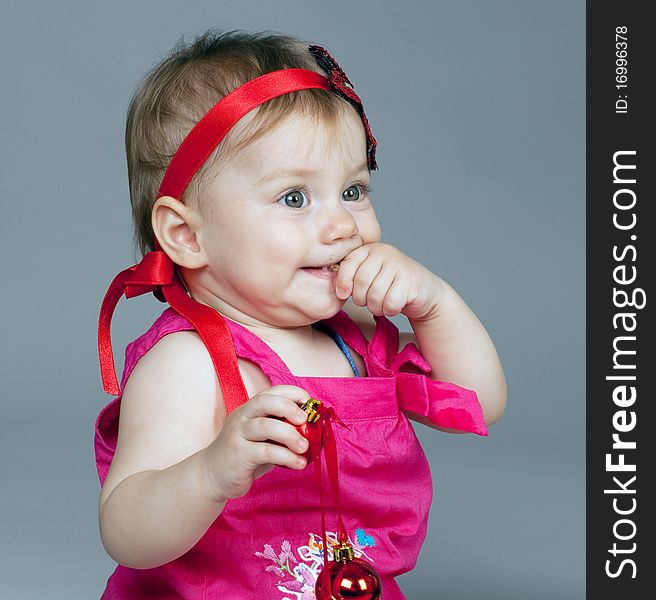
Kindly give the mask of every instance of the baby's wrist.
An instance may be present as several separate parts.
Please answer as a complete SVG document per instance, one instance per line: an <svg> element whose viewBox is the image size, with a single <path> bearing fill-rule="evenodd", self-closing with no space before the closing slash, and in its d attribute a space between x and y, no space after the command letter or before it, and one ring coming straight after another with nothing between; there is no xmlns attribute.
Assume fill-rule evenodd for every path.
<svg viewBox="0 0 656 600"><path fill-rule="evenodd" d="M405 314L410 321L417 323L426 322L438 318L443 311L444 306L448 304L454 291L445 281L435 274L431 273L432 277L431 285L427 287L428 291L427 296L423 303L423 309L416 314Z"/></svg>
<svg viewBox="0 0 656 600"><path fill-rule="evenodd" d="M224 505L228 500L222 486L217 480L211 468L212 461L211 454L208 447L198 452L200 472L199 480L204 496L217 505Z"/></svg>

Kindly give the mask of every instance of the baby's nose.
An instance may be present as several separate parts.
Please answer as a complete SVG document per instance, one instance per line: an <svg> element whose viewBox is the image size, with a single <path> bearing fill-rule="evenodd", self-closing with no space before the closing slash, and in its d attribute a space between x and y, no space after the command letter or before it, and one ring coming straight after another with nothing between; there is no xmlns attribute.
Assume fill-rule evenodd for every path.
<svg viewBox="0 0 656 600"><path fill-rule="evenodd" d="M350 211L340 205L334 207L324 215L325 219L322 230L324 241L329 242L338 239L349 239L359 234L359 229L356 221Z"/></svg>

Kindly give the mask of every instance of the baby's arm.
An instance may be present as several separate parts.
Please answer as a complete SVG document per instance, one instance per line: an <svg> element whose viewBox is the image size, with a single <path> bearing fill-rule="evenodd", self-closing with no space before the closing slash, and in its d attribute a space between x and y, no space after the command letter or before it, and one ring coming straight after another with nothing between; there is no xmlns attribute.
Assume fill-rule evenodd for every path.
<svg viewBox="0 0 656 600"><path fill-rule="evenodd" d="M451 382L476 392L487 424L494 423L504 412L506 401L506 386L505 377L494 344L482 324L454 289L438 276L391 245L382 243L371 243L357 248L342 261L336 280L336 294L344 299L351 295L356 306L366 307L370 314L392 316L403 312L408 319L415 334L401 334L401 347L410 341L416 342L422 354L433 369L428 376L433 379ZM418 416L417 420L436 428L426 419Z"/></svg>
<svg viewBox="0 0 656 600"><path fill-rule="evenodd" d="M221 512L229 499L245 494L254 480L279 463L299 469L298 456L290 448L303 453L308 445L292 426L276 419L262 418L268 415L283 417L296 424L304 422L307 415L296 405L307 399L307 393L292 386L276 386L260 392L226 418L225 403L208 353L198 335L189 331L167 335L143 356L128 379L121 402L119 433L116 452L99 499L99 519L102 542L110 556L123 565L140 569L158 566L178 557L194 546ZM269 439L282 443L285 447L259 442Z"/></svg>
<svg viewBox="0 0 656 600"><path fill-rule="evenodd" d="M450 285L440 279L443 291L434 311L422 319L408 319L414 333L414 337L423 356L433 369L427 376L433 379L452 382L476 392L487 425L494 423L501 417L505 409L507 394L505 377L494 344L482 324L464 301ZM412 334L401 334L401 345L414 340Z"/></svg>

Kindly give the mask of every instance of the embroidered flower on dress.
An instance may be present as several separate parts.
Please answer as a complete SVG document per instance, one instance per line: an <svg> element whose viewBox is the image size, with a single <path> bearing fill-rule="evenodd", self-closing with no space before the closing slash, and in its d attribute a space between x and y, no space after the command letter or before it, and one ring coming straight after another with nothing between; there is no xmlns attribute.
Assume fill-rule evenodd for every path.
<svg viewBox="0 0 656 600"><path fill-rule="evenodd" d="M356 543L359 549L367 547L375 547L375 541L373 536L366 534L363 528L358 528L355 533L356 537Z"/></svg>
<svg viewBox="0 0 656 600"><path fill-rule="evenodd" d="M284 593L280 600L315 600L314 588L317 578L323 567L323 543L321 535L310 532L307 545L298 547L296 551L303 562L299 562L294 555L289 540L283 540L281 544L281 551L278 555L270 544L264 544L264 552L254 552L257 556L273 562L264 569L268 572L274 572L281 578L291 574L292 579L279 580L276 584L278 591ZM376 546L373 536L367 534L364 529L358 527L354 541L350 539L356 557L363 556L371 562L375 562L365 553L364 548ZM333 548L339 545L336 532L326 531L327 545L328 561L333 560ZM292 569L289 562L297 564Z"/></svg>
<svg viewBox="0 0 656 600"><path fill-rule="evenodd" d="M287 593L294 593L299 600L314 600L315 596L314 591L318 574L313 571L308 565L301 563L293 570L298 579L293 580L281 581L277 583L278 590Z"/></svg>
<svg viewBox="0 0 656 600"><path fill-rule="evenodd" d="M290 558L293 563L298 563L291 550L291 546L289 540L283 540L281 547L281 552L277 555L270 544L265 544L264 548L264 552L256 552L255 555L272 561L276 564L265 567L265 571L275 571L280 577L284 576L285 571L292 574L289 564Z"/></svg>

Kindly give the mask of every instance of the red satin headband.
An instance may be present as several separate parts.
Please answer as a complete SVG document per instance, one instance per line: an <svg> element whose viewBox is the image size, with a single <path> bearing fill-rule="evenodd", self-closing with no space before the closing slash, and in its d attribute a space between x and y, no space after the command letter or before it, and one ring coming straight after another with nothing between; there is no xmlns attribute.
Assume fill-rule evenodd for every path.
<svg viewBox="0 0 656 600"><path fill-rule="evenodd" d="M333 92L351 103L361 116L366 133L368 166L372 171L377 168L375 157L376 141L372 134L361 102L347 77L330 54L323 48L317 45L308 47L318 63L327 73L327 77L306 69L286 69L265 74L244 84L227 95L212 108L193 128L177 150L163 178L158 194L180 198L190 181L232 127L246 114L264 102L281 95L304 89L320 88ZM105 295L99 316L98 343L101 372L104 390L116 396L120 391L115 369L110 333L112 314L122 294L129 298L152 291L160 301L168 301L172 308L192 323L209 351L221 386L228 414L248 399L239 371L233 342L228 327L219 312L195 301L188 295L172 261L155 242L155 250L145 255L141 262L123 271L116 276Z"/></svg>
<svg viewBox="0 0 656 600"><path fill-rule="evenodd" d="M311 46L309 50L320 49L324 53L314 52L324 60L320 64L330 72L330 79L318 73L302 69L288 69L268 73L246 83L231 92L219 102L198 122L179 147L170 163L160 186L158 197L165 195L180 198L190 181L232 127L246 114L261 104L280 95L304 89L317 88L333 91L353 103L363 120L367 137L368 166L372 171L377 168L375 157L376 140L371 133L361 102L348 79L327 52L318 46Z"/></svg>

